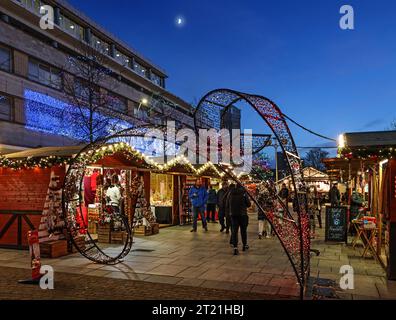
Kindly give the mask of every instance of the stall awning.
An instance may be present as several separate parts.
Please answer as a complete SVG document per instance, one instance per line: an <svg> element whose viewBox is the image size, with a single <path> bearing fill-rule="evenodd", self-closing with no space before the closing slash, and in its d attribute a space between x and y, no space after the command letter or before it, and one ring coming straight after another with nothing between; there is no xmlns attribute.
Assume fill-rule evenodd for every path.
<svg viewBox="0 0 396 320"><path fill-rule="evenodd" d="M54 147L48 147L25 150L20 152L12 153L0 158L0 167L18 169L36 167L48 167L61 164L68 164L74 156L78 155L82 151L86 145L80 145L78 146ZM145 168L148 169L157 169L160 167L144 155L130 146L124 143L117 143L102 146L96 150L89 156L84 152L79 156L84 157L89 161L91 161L90 165Z"/></svg>
<svg viewBox="0 0 396 320"><path fill-rule="evenodd" d="M360 171L364 170L370 166L374 165L377 161L373 160L351 159L337 158L329 158L321 160L325 165L327 169L327 173L331 180L340 180L341 177L347 182L349 175L354 176Z"/></svg>
<svg viewBox="0 0 396 320"><path fill-rule="evenodd" d="M380 131L376 132L362 132L346 133L344 134L345 146L348 147L371 147L375 146L376 147L381 146L385 147L386 146L396 146L396 131Z"/></svg>

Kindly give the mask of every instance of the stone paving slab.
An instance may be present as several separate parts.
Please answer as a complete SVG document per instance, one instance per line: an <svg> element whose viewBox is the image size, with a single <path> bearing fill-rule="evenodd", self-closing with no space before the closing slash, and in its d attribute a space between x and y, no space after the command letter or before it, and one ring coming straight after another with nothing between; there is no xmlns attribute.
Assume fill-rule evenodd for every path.
<svg viewBox="0 0 396 320"><path fill-rule="evenodd" d="M298 297L299 289L293 270L277 239L257 239L257 219L252 214L248 231L250 250L243 252L238 256L233 256L229 243L229 235L219 232L219 224L209 224L209 232L203 232L200 228L196 234L189 233L191 226L179 226L161 229L159 234L148 237L135 237L131 253L125 258L123 263L113 266L107 266L94 264L77 254L55 259L43 259L42 262L53 266L56 274L67 273L73 276L90 277L112 281L137 281L181 286L186 285L198 288L219 288L229 290L248 292L255 295ZM351 264L355 272L355 289L346 291L339 289L338 294L341 299L365 299L369 297L384 299L396 298L396 284L386 280L384 270L372 259L362 259L360 249L355 250L344 244L324 243L323 229L318 231L318 237L312 240L312 247L321 251L319 257L313 256L311 260L311 276L334 280L338 283L341 276L339 272L341 265ZM0 267L30 270L28 251L20 251L0 249ZM111 246L107 251L114 252L118 250L116 246ZM151 252L140 250L152 250Z"/></svg>
<svg viewBox="0 0 396 320"><path fill-rule="evenodd" d="M29 274L28 270L22 269L1 267L0 272L0 300L56 300L155 300L175 300L182 299L202 301L209 300L249 300L288 299L293 297L278 296L271 294L266 295L262 293L241 291L225 290L193 286L167 284L169 283L148 282L120 279L112 277L97 277L82 275L78 275L67 273L57 273L55 281L55 290L41 290L38 286L18 284L18 280L27 278Z"/></svg>

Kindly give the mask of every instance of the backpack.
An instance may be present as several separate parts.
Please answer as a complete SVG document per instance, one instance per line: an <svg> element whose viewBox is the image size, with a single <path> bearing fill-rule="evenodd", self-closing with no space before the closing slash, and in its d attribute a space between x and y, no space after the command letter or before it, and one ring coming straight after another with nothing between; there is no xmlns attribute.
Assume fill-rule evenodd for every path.
<svg viewBox="0 0 396 320"><path fill-rule="evenodd" d="M246 215L247 213L247 209L251 204L245 191L243 190L238 189L234 189L230 192L229 197L229 202L230 214L236 216L242 215Z"/></svg>

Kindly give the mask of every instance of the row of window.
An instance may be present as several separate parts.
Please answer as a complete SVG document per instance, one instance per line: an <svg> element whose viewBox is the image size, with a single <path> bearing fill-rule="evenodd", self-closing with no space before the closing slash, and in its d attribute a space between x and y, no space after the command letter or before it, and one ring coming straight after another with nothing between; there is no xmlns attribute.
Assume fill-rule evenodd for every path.
<svg viewBox="0 0 396 320"><path fill-rule="evenodd" d="M42 63L36 60L29 58L28 75L29 79L40 83L58 90L62 90L62 74L60 70Z"/></svg>
<svg viewBox="0 0 396 320"><path fill-rule="evenodd" d="M52 66L48 65L33 58L29 57L28 68L28 78L32 80L52 88L59 90L63 90L63 79L61 70ZM107 101L104 103L102 101L98 103L105 105L109 108L121 113L126 113L128 108L127 99L114 93L108 93L106 96ZM4 47L0 45L0 69L11 73L12 67L12 51L8 48ZM74 94L81 99L88 101L89 93L89 88L84 84L83 80L75 79L74 84ZM142 120L146 120L152 117L147 108L144 106L136 104L133 110L133 116ZM0 119L10 120L11 114L9 101L4 96L0 96L2 100L2 103L0 111ZM101 99L99 87L97 87L93 99Z"/></svg>
<svg viewBox="0 0 396 320"><path fill-rule="evenodd" d="M136 62L132 63L133 59L124 54L117 50L115 50L114 54L114 58L121 64L126 67L134 71L141 76L150 80L157 85L164 87L164 81L162 77L158 75L153 72L148 72L148 69L142 65ZM59 20L59 27L65 31L78 39L82 41L86 39L85 36L85 29L80 25L71 19L60 13ZM100 52L109 55L113 54L110 49L110 44L105 42L94 34L91 34L91 45ZM16 0L21 4L30 11L40 16L40 10L41 6L47 4L40 0Z"/></svg>

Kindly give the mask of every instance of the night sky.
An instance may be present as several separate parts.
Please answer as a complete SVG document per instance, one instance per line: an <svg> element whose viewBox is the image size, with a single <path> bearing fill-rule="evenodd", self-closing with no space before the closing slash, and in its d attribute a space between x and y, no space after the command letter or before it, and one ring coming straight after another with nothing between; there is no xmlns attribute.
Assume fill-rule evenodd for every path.
<svg viewBox="0 0 396 320"><path fill-rule="evenodd" d="M104 1L69 0L70 3L168 72L167 89L189 102L198 101L200 97L210 90L217 88L228 88L263 95L276 102L286 114L311 129L333 138L344 132L385 130L396 115L396 0L350 0L346 1L328 0L152 0L137 1L123 0ZM355 11L355 31L341 30L339 26L340 8L343 4L351 4ZM327 141L307 134L291 125L298 146L316 146L328 143ZM244 126L258 130L263 123L249 113L244 113ZM175 23L178 17L184 18L181 27Z"/></svg>

